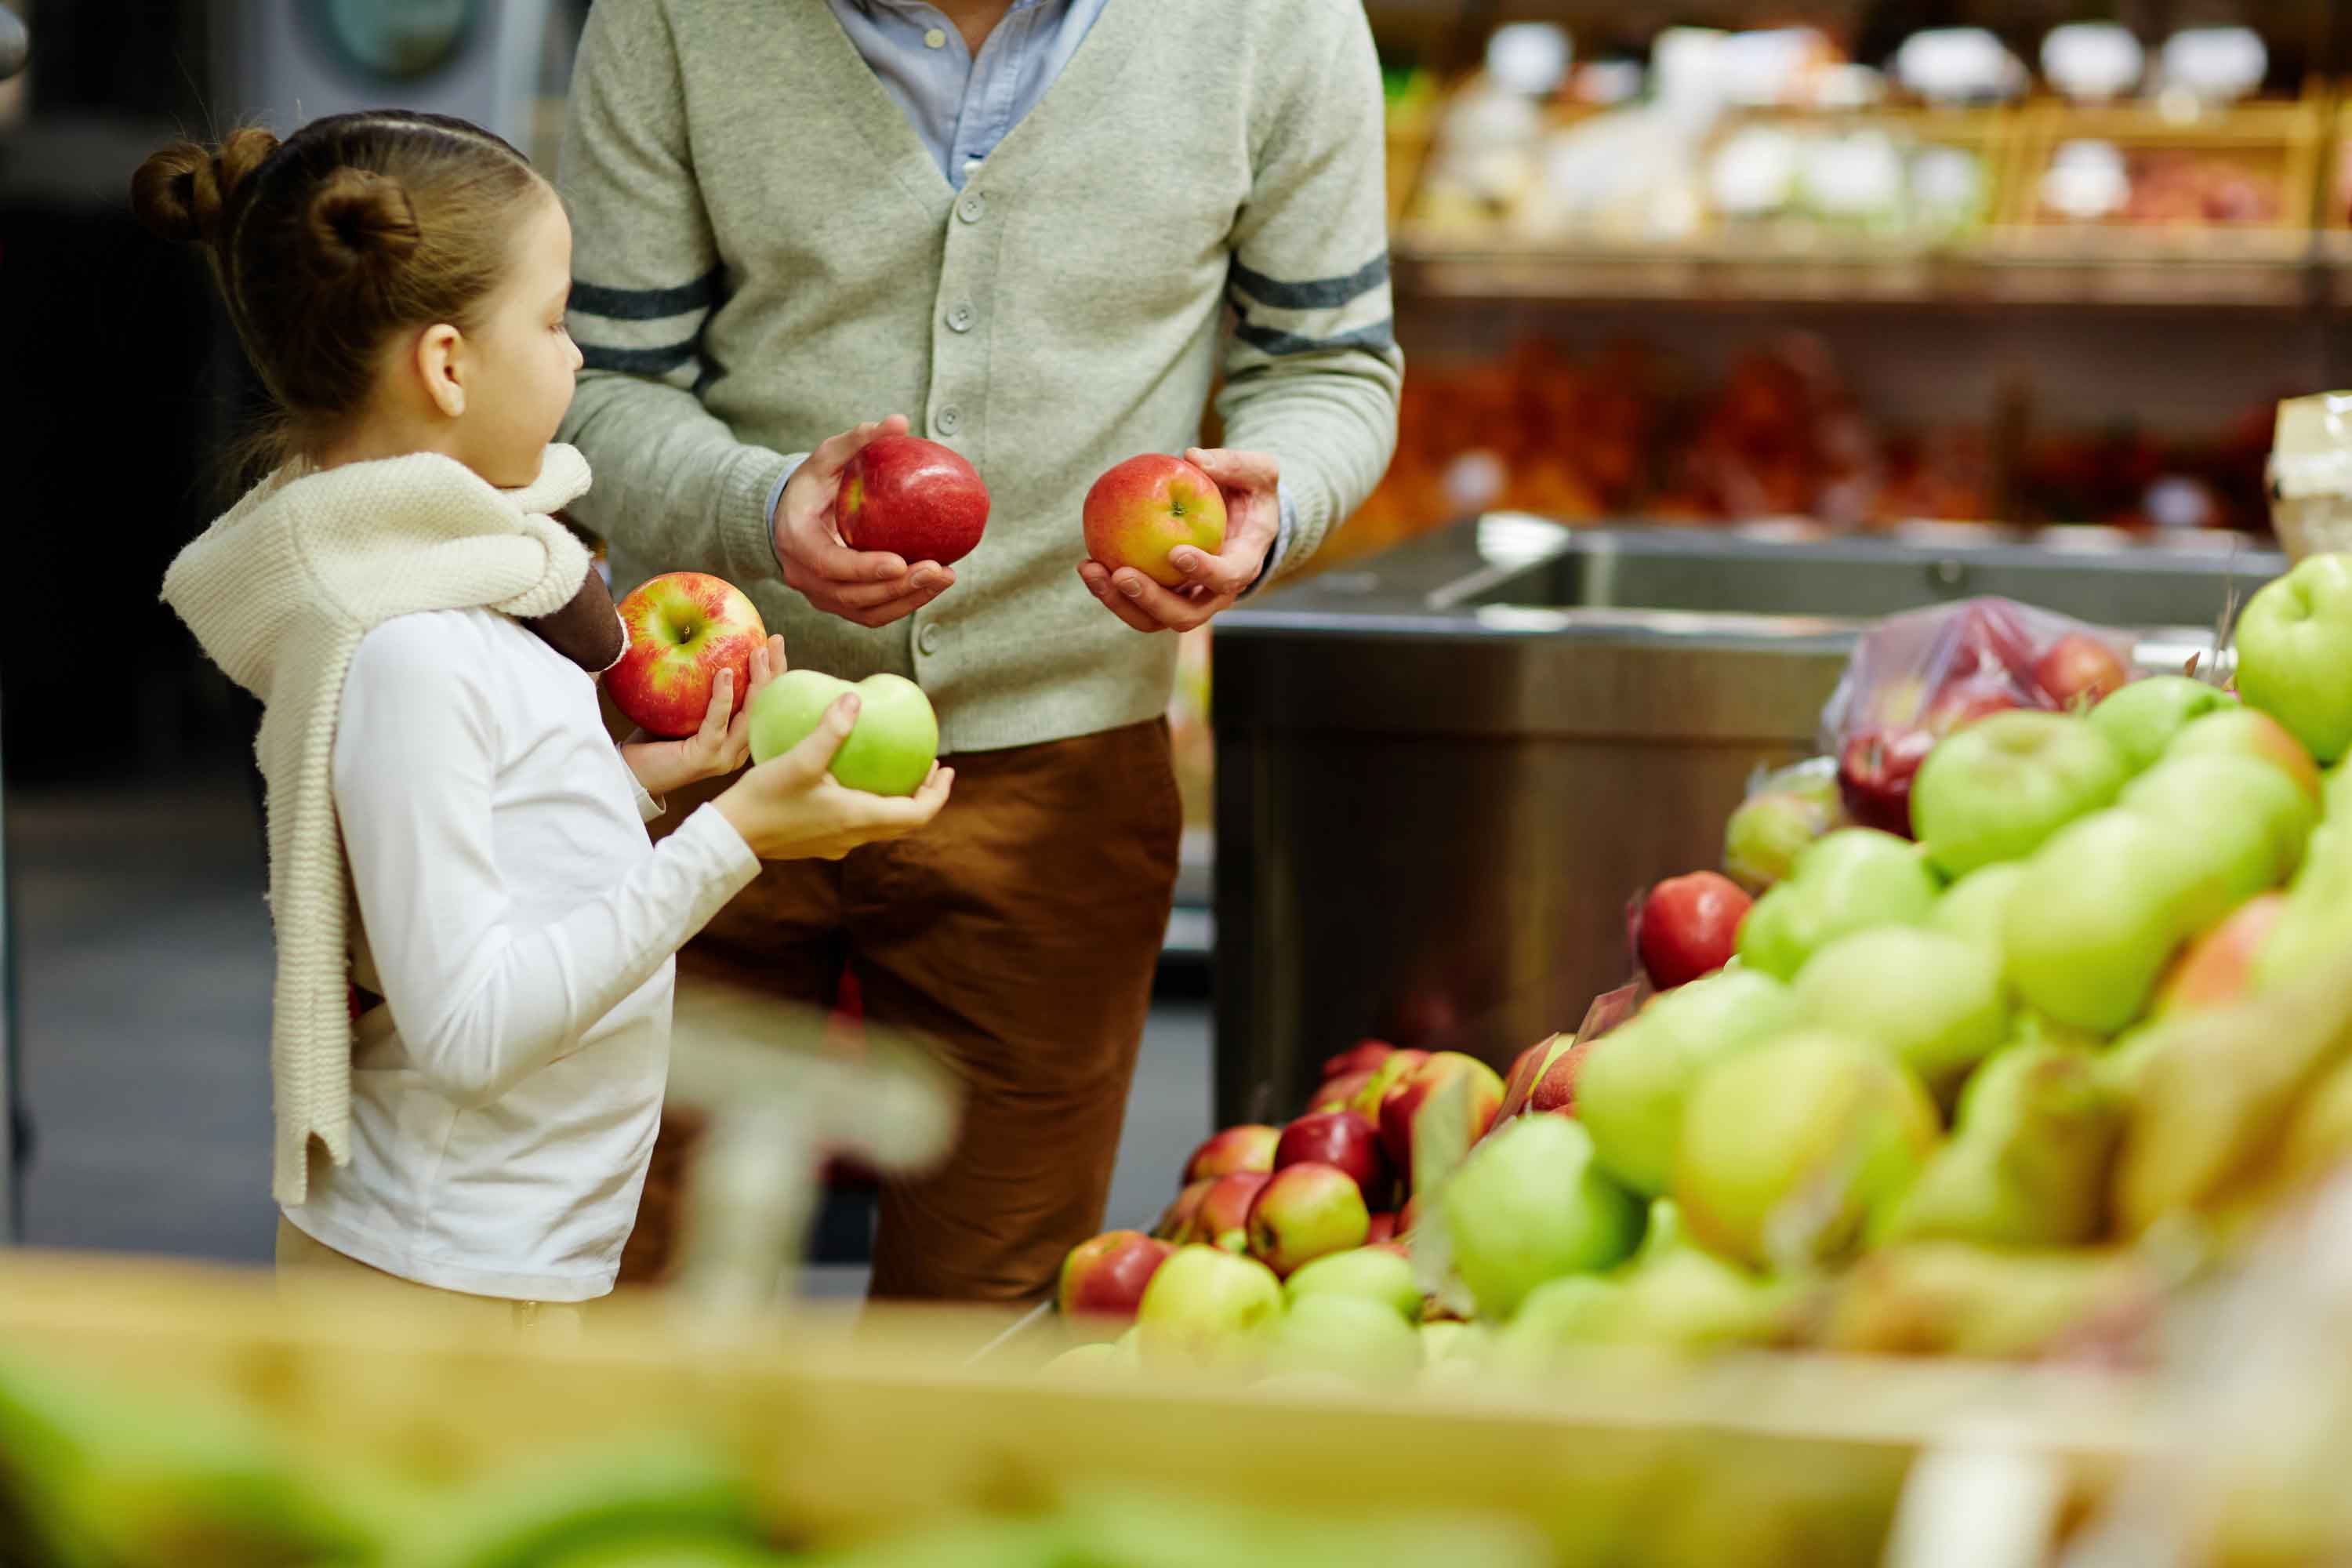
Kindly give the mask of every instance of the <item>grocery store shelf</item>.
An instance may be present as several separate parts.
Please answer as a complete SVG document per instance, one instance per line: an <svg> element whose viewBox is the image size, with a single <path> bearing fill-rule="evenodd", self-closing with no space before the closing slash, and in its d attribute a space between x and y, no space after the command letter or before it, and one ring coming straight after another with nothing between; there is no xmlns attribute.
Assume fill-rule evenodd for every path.
<svg viewBox="0 0 2352 1568"><path fill-rule="evenodd" d="M1751 254L1680 250L1669 252L1400 247L1394 260L1399 296L1422 300L1607 302L1632 300L1685 304L1966 305L2297 310L2333 299L2352 300L2352 268L2326 265L2307 255L2247 254L1951 256L1920 252Z"/></svg>

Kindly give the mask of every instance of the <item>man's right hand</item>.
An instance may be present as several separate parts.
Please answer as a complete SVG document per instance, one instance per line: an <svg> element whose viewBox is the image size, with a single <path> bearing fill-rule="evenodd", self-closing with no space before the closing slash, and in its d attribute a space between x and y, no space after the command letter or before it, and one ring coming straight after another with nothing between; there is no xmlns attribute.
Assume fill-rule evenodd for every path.
<svg viewBox="0 0 2352 1568"><path fill-rule="evenodd" d="M786 584L817 608L866 626L880 627L916 611L955 583L954 573L936 561L909 564L895 552L854 551L842 541L833 513L843 471L852 456L877 437L904 435L909 426L904 416L894 416L880 422L864 424L824 442L804 460L785 486L772 521L773 541Z"/></svg>

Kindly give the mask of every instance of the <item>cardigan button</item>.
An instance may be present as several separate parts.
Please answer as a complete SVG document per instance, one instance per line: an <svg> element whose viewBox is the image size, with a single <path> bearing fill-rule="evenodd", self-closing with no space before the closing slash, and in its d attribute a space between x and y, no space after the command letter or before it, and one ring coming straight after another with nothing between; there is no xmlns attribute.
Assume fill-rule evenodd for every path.
<svg viewBox="0 0 2352 1568"><path fill-rule="evenodd" d="M967 224L978 223L985 214L986 199L984 194L976 190L967 192L958 205L957 211L959 217Z"/></svg>
<svg viewBox="0 0 2352 1568"><path fill-rule="evenodd" d="M961 412L957 406L950 405L940 408L932 420L933 428L942 435L953 436L961 426Z"/></svg>
<svg viewBox="0 0 2352 1568"><path fill-rule="evenodd" d="M959 333L968 332L973 324L976 315L974 308L968 300L955 304L947 316L947 323L951 330Z"/></svg>
<svg viewBox="0 0 2352 1568"><path fill-rule="evenodd" d="M943 636L936 623L922 626L916 642L920 652L927 656L937 655Z"/></svg>

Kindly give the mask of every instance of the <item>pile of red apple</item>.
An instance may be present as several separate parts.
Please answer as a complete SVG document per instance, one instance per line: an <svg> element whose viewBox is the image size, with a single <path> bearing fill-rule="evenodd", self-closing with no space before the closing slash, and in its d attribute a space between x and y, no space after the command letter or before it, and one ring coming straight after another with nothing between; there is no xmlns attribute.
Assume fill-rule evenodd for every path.
<svg viewBox="0 0 2352 1568"><path fill-rule="evenodd" d="M2317 556L2253 596L2238 625L2237 695L2184 676L2088 680L2070 701L1999 704L1934 740L1909 781L1909 837L1853 825L1821 834L1754 897L1711 872L1662 885L1639 911L1635 942L1655 993L1622 1022L1529 1047L1505 1081L1471 1058L1367 1045L1336 1058L1307 1114L1289 1126L1228 1129L1202 1147L1156 1236L1116 1232L1076 1249L1062 1279L1065 1311L1119 1338L1076 1354L1110 1367L1130 1359L1332 1379L1543 1373L1592 1343L1790 1344L1884 1352L2034 1355L2131 1344L2157 1295L2143 1239L2154 1232L2221 1238L2352 1157L2352 772L2333 766L2352 752L2352 557ZM1472 1120L1445 1170L1409 1170L1418 1120L1441 1108Z"/></svg>

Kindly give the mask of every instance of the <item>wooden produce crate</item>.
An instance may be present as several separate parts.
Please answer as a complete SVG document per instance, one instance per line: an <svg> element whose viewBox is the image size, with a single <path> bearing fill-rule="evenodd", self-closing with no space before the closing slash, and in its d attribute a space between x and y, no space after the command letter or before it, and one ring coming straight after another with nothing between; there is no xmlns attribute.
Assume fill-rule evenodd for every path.
<svg viewBox="0 0 2352 1568"><path fill-rule="evenodd" d="M469 1323L426 1323L320 1285L295 1311L263 1277L186 1265L17 1254L0 1262L0 1344L10 1362L102 1377L138 1398L207 1402L259 1418L299 1454L423 1488L495 1473L520 1455L562 1458L584 1445L677 1436L725 1449L747 1467L759 1510L784 1532L825 1545L887 1535L972 1510L1026 1510L1104 1489L1366 1520L1383 1512L1466 1514L1538 1534L1551 1563L1820 1564L1879 1563L1915 1457L1942 1443L2021 1432L2077 1504L2168 1430L2148 1385L2123 1375L1937 1363L1750 1354L1694 1364L1598 1353L1539 1386L1439 1388L1411 1396L1313 1393L1141 1378L1109 1385L1037 1377L1034 1366L1058 1338L1033 1332L975 1362L1002 1318L903 1310L869 1313L854 1332L844 1318L695 1320L658 1297L610 1303L585 1338L521 1349Z"/></svg>
<svg viewBox="0 0 2352 1568"><path fill-rule="evenodd" d="M2007 260L2052 264L2145 262L2190 266L2199 264L2304 265L2311 255L2321 167L2333 110L2327 98L2315 91L2298 100L2248 103L2206 118L2177 121L2144 104L2092 109L2043 101L2025 110L2008 205L1987 249ZM2093 222L2070 221L2042 202L2042 180L2063 147L2080 142L2105 142L2123 154L2137 192L2147 193L2168 180L2175 195L2135 195L2155 204L2143 218L2127 212ZM2233 219L2199 203L2222 201L2222 186L2234 177L2265 204L2256 216Z"/></svg>

